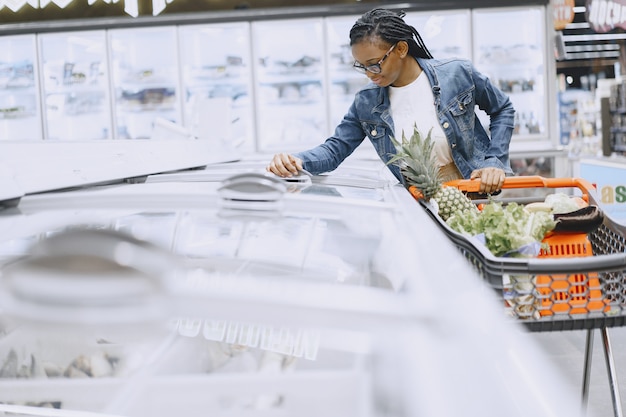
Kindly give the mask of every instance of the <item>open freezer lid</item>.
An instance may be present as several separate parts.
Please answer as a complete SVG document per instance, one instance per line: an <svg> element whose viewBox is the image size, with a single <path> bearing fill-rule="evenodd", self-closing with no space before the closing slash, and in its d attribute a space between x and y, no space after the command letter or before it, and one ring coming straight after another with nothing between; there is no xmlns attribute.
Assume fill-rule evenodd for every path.
<svg viewBox="0 0 626 417"><path fill-rule="evenodd" d="M124 181L141 181L153 174L196 168L219 162L235 161L241 158L239 151L224 144L219 144L212 141L188 139L183 140L88 141L78 142L3 142L0 146L0 204L15 206L23 195L61 189Z"/></svg>

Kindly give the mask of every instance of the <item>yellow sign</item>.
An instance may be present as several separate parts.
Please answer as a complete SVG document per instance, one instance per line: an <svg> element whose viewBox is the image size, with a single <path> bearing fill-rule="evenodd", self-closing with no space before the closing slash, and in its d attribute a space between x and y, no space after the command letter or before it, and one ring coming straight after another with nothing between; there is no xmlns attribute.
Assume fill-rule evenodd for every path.
<svg viewBox="0 0 626 417"><path fill-rule="evenodd" d="M572 22L574 18L574 12L575 0L550 0L550 4L553 12L553 18L554 26L555 30L563 30L566 26L568 24Z"/></svg>

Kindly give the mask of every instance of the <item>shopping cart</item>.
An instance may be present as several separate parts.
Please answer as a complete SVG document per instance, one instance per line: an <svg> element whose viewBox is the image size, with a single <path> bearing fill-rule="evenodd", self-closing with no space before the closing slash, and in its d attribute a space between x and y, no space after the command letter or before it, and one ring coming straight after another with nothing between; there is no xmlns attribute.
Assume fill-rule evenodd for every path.
<svg viewBox="0 0 626 417"><path fill-rule="evenodd" d="M550 233L543 241L551 250L544 250L536 257L526 258L494 256L483 244L454 230L435 213L430 205L423 203L424 208L480 275L502 297L504 312L523 324L532 332L575 330L587 330L582 396L584 408L587 402L590 368L593 346L593 331L598 328L602 335L615 416L622 416L621 404L608 331L610 327L623 326L626 320L626 227L613 220L605 213L601 226L588 233ZM526 197L506 197L507 189L540 188L544 191L565 192L580 196L591 205L601 206L593 184L581 178L546 178L537 176L507 178L504 184L502 197L494 197L504 204L512 202L524 203L533 200ZM470 180L459 180L446 183L465 192L478 192L479 182ZM478 205L489 200L474 200Z"/></svg>

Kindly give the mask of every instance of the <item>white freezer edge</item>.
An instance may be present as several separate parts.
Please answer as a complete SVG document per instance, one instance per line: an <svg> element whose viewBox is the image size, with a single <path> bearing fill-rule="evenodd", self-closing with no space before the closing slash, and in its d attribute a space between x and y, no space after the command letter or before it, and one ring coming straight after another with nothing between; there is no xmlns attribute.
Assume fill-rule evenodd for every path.
<svg viewBox="0 0 626 417"><path fill-rule="evenodd" d="M240 160L239 151L213 141L197 140L129 140L119 141L49 142L9 142L0 144L0 184L8 184L0 193L2 199L18 198L26 194L37 193L66 188L83 186L145 177L153 174L202 167L210 164Z"/></svg>

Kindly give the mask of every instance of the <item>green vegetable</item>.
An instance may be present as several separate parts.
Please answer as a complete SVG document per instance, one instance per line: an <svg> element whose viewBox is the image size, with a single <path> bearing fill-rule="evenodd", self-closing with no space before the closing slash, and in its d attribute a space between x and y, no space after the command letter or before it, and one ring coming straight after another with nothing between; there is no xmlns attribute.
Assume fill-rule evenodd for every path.
<svg viewBox="0 0 626 417"><path fill-rule="evenodd" d="M487 247L495 256L521 256L523 247L541 242L547 233L554 229L556 223L550 213L542 212L531 212L521 205L514 202L506 205L496 201L490 201L481 212L466 211L454 214L447 220L447 224L454 230L469 237L482 236Z"/></svg>

